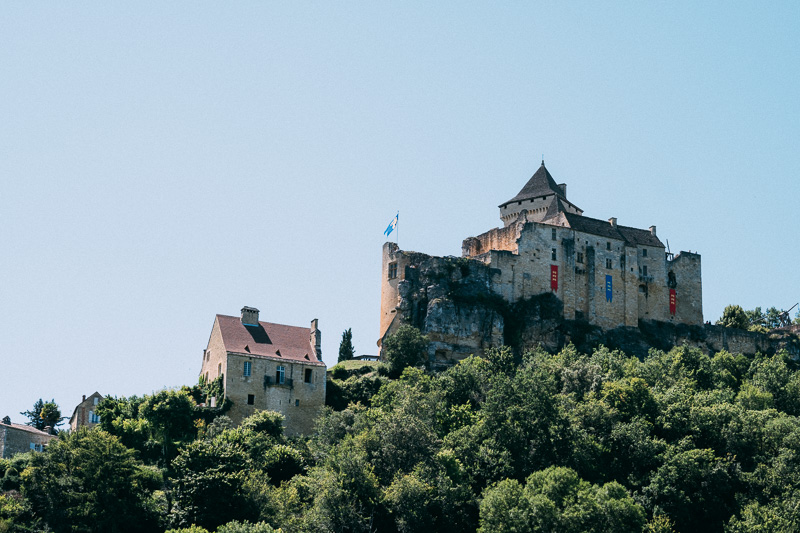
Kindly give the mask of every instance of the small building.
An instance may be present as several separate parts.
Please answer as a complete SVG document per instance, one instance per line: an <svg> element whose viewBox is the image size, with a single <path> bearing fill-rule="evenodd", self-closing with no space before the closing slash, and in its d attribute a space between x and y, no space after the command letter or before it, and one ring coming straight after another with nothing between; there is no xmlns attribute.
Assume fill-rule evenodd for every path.
<svg viewBox="0 0 800 533"><path fill-rule="evenodd" d="M285 415L285 431L287 435L309 434L313 429L314 422L325 402L326 368L321 355L321 336L317 319L312 320L310 328L292 326L259 321L259 309L243 306L240 317L221 315L216 316L207 348L203 352L201 375L207 383L221 377L225 398L233 403L227 414L237 425L258 410L272 410Z"/></svg>
<svg viewBox="0 0 800 533"><path fill-rule="evenodd" d="M96 426L100 421L99 417L96 413L96 407L100 401L104 399L102 395L96 392L88 397L84 394L82 401L76 406L70 419L70 430L74 432L79 428L84 427L90 428Z"/></svg>
<svg viewBox="0 0 800 533"><path fill-rule="evenodd" d="M367 361L378 361L380 356L376 355L371 355L363 354L365 355L361 355L355 356L353 358L354 360Z"/></svg>
<svg viewBox="0 0 800 533"><path fill-rule="evenodd" d="M51 431L41 431L33 427L27 425L12 423L9 416L5 416L0 423L0 458L8 458L14 455L31 451L41 452L55 436Z"/></svg>

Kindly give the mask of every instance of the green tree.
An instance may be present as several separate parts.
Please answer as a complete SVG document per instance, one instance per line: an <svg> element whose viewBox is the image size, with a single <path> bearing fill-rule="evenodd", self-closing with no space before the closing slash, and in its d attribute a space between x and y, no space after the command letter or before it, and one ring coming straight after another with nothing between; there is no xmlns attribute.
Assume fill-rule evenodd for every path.
<svg viewBox="0 0 800 533"><path fill-rule="evenodd" d="M245 520L245 522L233 521L219 527L216 531L216 533L271 533L281 531L272 528L269 524L263 522L251 523Z"/></svg>
<svg viewBox="0 0 800 533"><path fill-rule="evenodd" d="M262 433L274 439L279 440L283 438L283 423L285 419L284 415L274 411L266 410L258 411L244 420L241 425L242 429L248 429L258 433Z"/></svg>
<svg viewBox="0 0 800 533"><path fill-rule="evenodd" d="M715 456L711 449L691 449L684 451L674 449L669 452L666 461L652 476L650 484L642 491L650 509L664 513L674 521L677 530L686 533L712 531L719 531L734 511L737 478L736 471L738 466L729 459L723 459Z"/></svg>
<svg viewBox="0 0 800 533"><path fill-rule="evenodd" d="M721 318L717 322L717 324L725 327L747 330L751 324L745 311L738 305L728 305L724 310Z"/></svg>
<svg viewBox="0 0 800 533"><path fill-rule="evenodd" d="M100 430L80 430L52 442L43 453L34 455L30 466L22 472L22 491L37 515L43 517L55 532L134 532L157 529L150 493L161 483L159 473L145 467L134 458L134 453L121 444L118 438Z"/></svg>
<svg viewBox="0 0 800 533"><path fill-rule="evenodd" d="M60 409L54 400L45 403L41 398L34 403L32 410L19 413L30 419L26 424L42 431L48 426L54 430L58 425L62 424L64 419L62 418Z"/></svg>
<svg viewBox="0 0 800 533"><path fill-rule="evenodd" d="M550 467L545 470L533 473L528 478L524 487L515 480L505 480L487 489L480 507L480 532L521 532L556 531L565 533L602 532L640 532L645 524L645 512L619 483L611 482L601 486L593 485L582 479L571 469L562 467Z"/></svg>
<svg viewBox="0 0 800 533"><path fill-rule="evenodd" d="M355 350L352 341L352 335L351 328L349 328L342 333L342 337L339 348L338 362L340 362L352 359L355 355Z"/></svg>
<svg viewBox="0 0 800 533"><path fill-rule="evenodd" d="M352 446L343 445L338 447L326 459L323 465L312 469L308 476L308 490L314 494L312 505L306 516L309 530L348 533L373 531L372 525L380 496L380 489L378 481L362 450Z"/></svg>
<svg viewBox="0 0 800 533"><path fill-rule="evenodd" d="M162 452L161 459L164 464L169 464L174 457L179 444L192 441L196 436L196 430L194 422L195 409L196 405L187 392L182 390L164 390L145 398L139 408L139 416L148 422L151 429L152 436L161 444Z"/></svg>
<svg viewBox="0 0 800 533"><path fill-rule="evenodd" d="M383 343L382 350L383 356L389 366L390 372L394 377L399 376L405 367L423 365L427 360L428 341L427 337L423 336L419 330L409 325L402 325L394 334L387 337Z"/></svg>
<svg viewBox="0 0 800 533"><path fill-rule="evenodd" d="M198 440L182 448L172 464L174 473L171 479L173 488L171 492L174 503L170 520L175 527L187 527L191 525L197 525L211 530L234 519L258 519L257 511L249 500L245 484L250 464L248 455L241 445L218 439L202 441Z"/></svg>

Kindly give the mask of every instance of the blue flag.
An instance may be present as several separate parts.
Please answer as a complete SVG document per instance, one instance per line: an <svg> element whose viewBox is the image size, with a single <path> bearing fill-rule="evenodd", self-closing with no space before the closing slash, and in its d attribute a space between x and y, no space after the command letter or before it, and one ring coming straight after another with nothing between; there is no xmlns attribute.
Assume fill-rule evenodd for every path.
<svg viewBox="0 0 800 533"><path fill-rule="evenodd" d="M398 211L398 213L393 219L388 226L384 232L384 235L388 236L396 227L398 223L399 213Z"/></svg>
<svg viewBox="0 0 800 533"><path fill-rule="evenodd" d="M606 299L608 302L612 302L613 293L612 280L612 276L610 275L606 275Z"/></svg>

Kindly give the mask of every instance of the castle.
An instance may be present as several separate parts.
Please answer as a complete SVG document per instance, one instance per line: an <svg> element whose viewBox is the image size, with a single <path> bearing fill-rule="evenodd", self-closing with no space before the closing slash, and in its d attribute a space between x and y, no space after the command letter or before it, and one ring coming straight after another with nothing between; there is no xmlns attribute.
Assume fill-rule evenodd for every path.
<svg viewBox="0 0 800 533"><path fill-rule="evenodd" d="M444 258L400 250L395 243L387 242L383 247L380 334L379 343L403 324L413 324L430 338L430 360L453 360L503 345L508 336L509 311L499 312L503 304L510 306L551 294L565 320L583 321L606 330L623 327L637 327L641 320L694 325L703 323L701 267L700 255L684 251L676 255L667 253L653 226L646 230L619 225L616 218L601 220L584 216L582 210L567 199L567 184L556 184L543 162L517 195L500 205L500 217L504 225L462 242L462 258Z"/></svg>

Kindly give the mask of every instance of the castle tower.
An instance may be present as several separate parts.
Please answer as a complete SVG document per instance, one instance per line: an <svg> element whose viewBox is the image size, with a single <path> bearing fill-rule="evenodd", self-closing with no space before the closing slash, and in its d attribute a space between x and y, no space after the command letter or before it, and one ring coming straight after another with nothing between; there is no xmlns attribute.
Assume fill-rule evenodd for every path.
<svg viewBox="0 0 800 533"><path fill-rule="evenodd" d="M540 222L545 218L552 215L554 208L582 216L583 211L567 200L566 189L566 184L557 184L548 171L543 160L542 164L522 189L516 196L500 205L500 217L506 227L518 220L519 213L523 210L527 210L526 221L531 222Z"/></svg>

